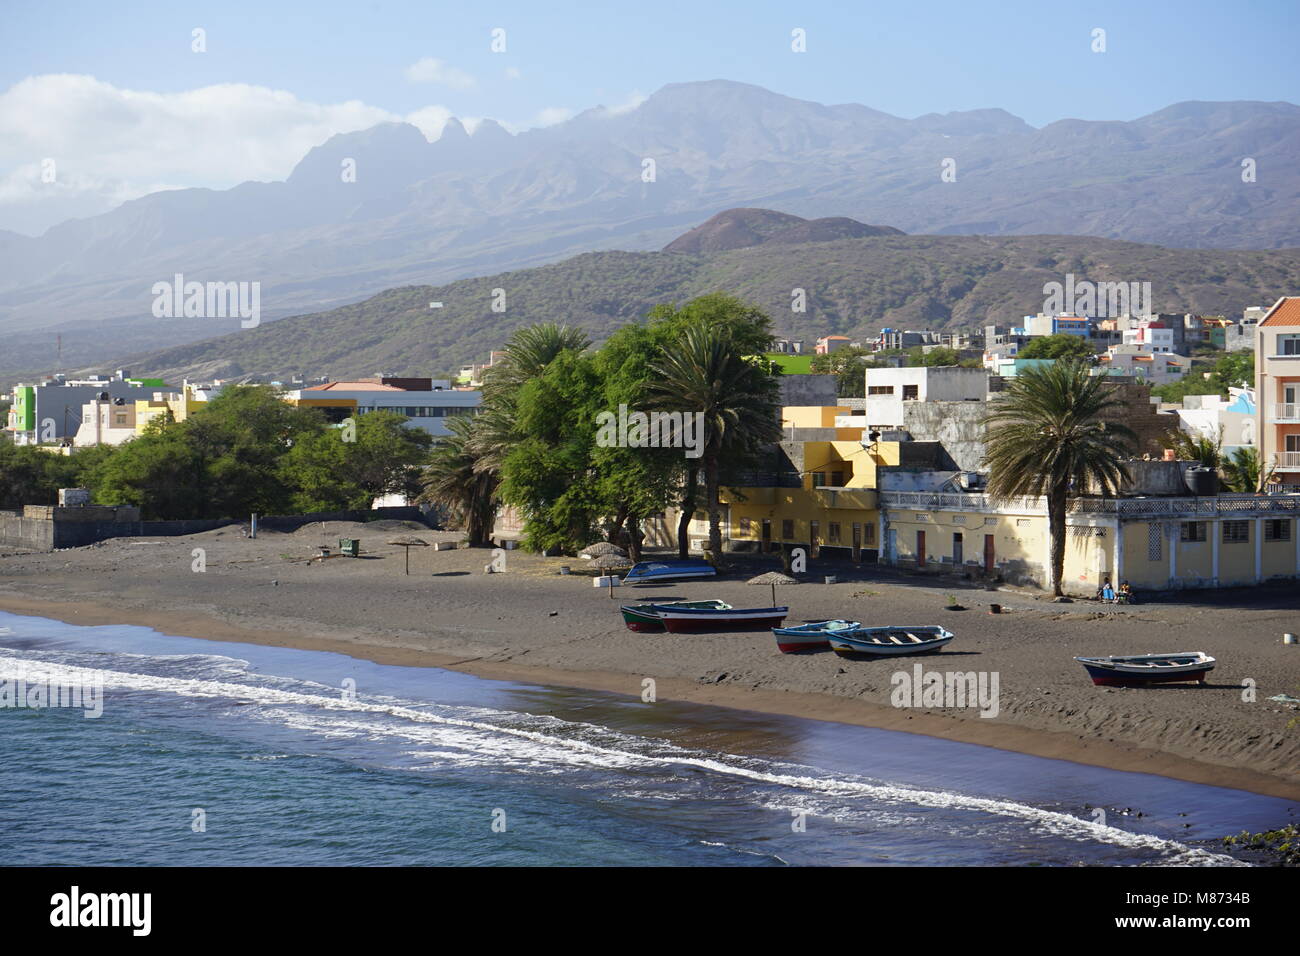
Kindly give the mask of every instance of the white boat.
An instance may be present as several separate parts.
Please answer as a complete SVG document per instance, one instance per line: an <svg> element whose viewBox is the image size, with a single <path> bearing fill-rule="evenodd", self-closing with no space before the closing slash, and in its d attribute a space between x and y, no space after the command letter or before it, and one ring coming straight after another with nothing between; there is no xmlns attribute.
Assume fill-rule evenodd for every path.
<svg viewBox="0 0 1300 956"><path fill-rule="evenodd" d="M832 649L840 656L855 659L932 653L940 650L956 636L941 626L882 626L862 628L851 631L829 633L828 638Z"/></svg>
<svg viewBox="0 0 1300 956"><path fill-rule="evenodd" d="M1129 656L1092 657L1076 657L1075 660L1084 665L1095 685L1110 686L1137 686L1156 683L1193 681L1204 684L1206 675L1218 662L1203 651Z"/></svg>

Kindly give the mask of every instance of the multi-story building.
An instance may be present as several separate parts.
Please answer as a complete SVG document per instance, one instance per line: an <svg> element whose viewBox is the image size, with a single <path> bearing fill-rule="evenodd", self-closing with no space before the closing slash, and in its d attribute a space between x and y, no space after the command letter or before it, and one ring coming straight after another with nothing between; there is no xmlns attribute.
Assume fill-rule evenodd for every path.
<svg viewBox="0 0 1300 956"><path fill-rule="evenodd" d="M69 444L83 424L83 407L93 400L113 401L120 398L133 403L137 398L165 385L160 379L130 378L127 370L118 370L113 377L95 376L86 379L70 380L60 374L35 385L15 385L12 392L12 402L6 427L16 444Z"/></svg>
<svg viewBox="0 0 1300 956"><path fill-rule="evenodd" d="M1137 380L1153 385L1162 385L1180 379L1191 369L1190 359L1182 355L1152 351L1144 345L1123 344L1110 347L1107 352L1098 358L1098 368L1108 374L1131 375Z"/></svg>
<svg viewBox="0 0 1300 956"><path fill-rule="evenodd" d="M944 401L985 402L989 395L989 374L984 368L944 367L915 367L891 369L867 369L865 373L865 423L871 428L898 428L904 424L904 404L911 402Z"/></svg>
<svg viewBox="0 0 1300 956"><path fill-rule="evenodd" d="M847 336L837 335L829 335L817 339L815 345L815 354L821 355L831 353L850 344L850 340Z"/></svg>
<svg viewBox="0 0 1300 956"><path fill-rule="evenodd" d="M1300 296L1280 298L1259 321L1256 328L1256 396L1259 423L1258 440L1262 467L1273 472L1275 485L1285 488L1300 488Z"/></svg>
<svg viewBox="0 0 1300 956"><path fill-rule="evenodd" d="M426 378L380 376L375 378L334 382L288 392L285 396L292 404L318 408L333 422L340 422L349 417L380 410L393 412L405 416L409 425L424 429L436 438L451 434L445 423L450 416L473 413L481 403L481 393L473 390L453 389L449 381Z"/></svg>
<svg viewBox="0 0 1300 956"><path fill-rule="evenodd" d="M1122 332L1122 344L1134 346L1141 350L1153 353L1173 353L1175 340L1174 330L1159 320L1142 320Z"/></svg>

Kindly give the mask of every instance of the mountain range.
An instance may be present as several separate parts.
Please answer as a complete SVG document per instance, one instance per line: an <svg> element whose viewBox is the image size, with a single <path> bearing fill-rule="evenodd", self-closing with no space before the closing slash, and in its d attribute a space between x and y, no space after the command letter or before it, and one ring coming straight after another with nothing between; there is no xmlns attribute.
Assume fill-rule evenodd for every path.
<svg viewBox="0 0 1300 956"><path fill-rule="evenodd" d="M563 260L579 253L654 250L681 236L679 249L705 255L714 250L700 237L680 234L714 213L739 207L760 207L816 222L798 228L835 234L851 221L931 236L1077 235L1195 249L1275 249L1300 246L1300 107L1285 102L1185 102L1126 123L1064 119L1037 130L1003 110L989 109L903 119L857 104L821 105L739 83L719 80L668 85L631 110L592 109L560 124L513 134L489 119L472 131L453 119L434 143L409 124L388 124L331 138L309 152L283 182L246 182L228 190L184 189L153 193L98 216L61 223L36 238L0 232L0 328L8 354L0 367L53 367L208 337L227 329L219 320L156 320L150 313L152 284L182 272L189 281L260 281L263 322L358 301L396 286L433 284ZM1254 160L1255 182L1243 182L1244 159Z"/></svg>
<svg viewBox="0 0 1300 956"><path fill-rule="evenodd" d="M180 379L312 376L343 378L384 373L404 375L450 373L467 361L483 361L519 327L546 321L580 326L597 342L660 302L678 302L711 291L730 291L766 310L777 333L807 341L830 332L868 338L883 326L943 328L1013 322L1044 307L1046 283L1064 281L1066 275L1094 282L1150 282L1154 311L1238 315L1246 305L1267 305L1300 287L1300 248L1257 252L1169 248L1087 237L910 236L846 219L804 220L776 211L747 208L722 212L655 252L604 251L579 255L555 264L431 286L393 288L362 302L230 333L211 340L133 356L126 364L138 373ZM796 312L796 289L803 289L804 309Z"/></svg>

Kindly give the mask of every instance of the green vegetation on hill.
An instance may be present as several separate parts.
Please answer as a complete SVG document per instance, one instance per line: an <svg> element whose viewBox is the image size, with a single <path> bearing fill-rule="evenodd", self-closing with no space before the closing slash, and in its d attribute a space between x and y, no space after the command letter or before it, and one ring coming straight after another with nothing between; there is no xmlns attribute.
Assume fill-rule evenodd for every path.
<svg viewBox="0 0 1300 956"><path fill-rule="evenodd" d="M807 339L826 334L872 336L883 326L914 328L973 327L1016 320L1043 307L1043 285L1072 273L1081 281L1151 281L1156 310L1228 313L1300 288L1300 249L1254 252L1164 248L1088 237L884 236L780 246L763 245L704 256L674 253L599 252L581 255L557 264L431 287L395 288L359 303L321 313L285 319L203 342L131 358L131 367L178 380L182 377L283 376L296 373L342 377L390 371L400 374L449 374L465 362L482 361L519 329L541 322L567 323L601 342L621 326L643 319L655 304L681 302L715 290L737 295L771 315L775 334ZM791 311L794 289L806 291L807 311ZM504 290L504 311L493 311L494 289Z"/></svg>

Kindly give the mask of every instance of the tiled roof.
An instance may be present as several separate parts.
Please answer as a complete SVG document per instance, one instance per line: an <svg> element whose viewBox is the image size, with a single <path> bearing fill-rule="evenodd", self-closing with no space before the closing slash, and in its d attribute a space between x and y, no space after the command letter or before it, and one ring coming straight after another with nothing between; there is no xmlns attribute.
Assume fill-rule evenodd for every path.
<svg viewBox="0 0 1300 956"><path fill-rule="evenodd" d="M358 382L333 382L306 388L302 391L346 390L353 391L381 391L386 392L403 391L402 389L392 386L371 382L362 381Z"/></svg>
<svg viewBox="0 0 1300 956"><path fill-rule="evenodd" d="M1300 326L1300 295L1280 298L1258 324L1262 326Z"/></svg>

